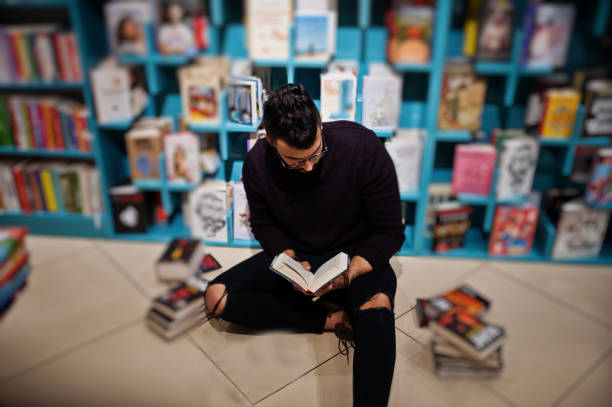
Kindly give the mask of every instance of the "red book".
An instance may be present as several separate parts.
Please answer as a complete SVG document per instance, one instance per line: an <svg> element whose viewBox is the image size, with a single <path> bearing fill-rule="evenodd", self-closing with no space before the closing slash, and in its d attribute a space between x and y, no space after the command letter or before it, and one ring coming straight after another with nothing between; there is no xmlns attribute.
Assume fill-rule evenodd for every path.
<svg viewBox="0 0 612 407"><path fill-rule="evenodd" d="M70 32L72 33L66 34L66 40L68 52L70 67L71 65L71 71L73 75L72 80L77 81L82 81L83 78L76 41L74 33Z"/></svg>
<svg viewBox="0 0 612 407"><path fill-rule="evenodd" d="M21 268L28 260L29 255L25 252L23 252L20 257L12 266L2 278L0 278L0 286L2 286L5 282L10 281L13 277Z"/></svg>
<svg viewBox="0 0 612 407"><path fill-rule="evenodd" d="M462 144L456 146L455 151L452 178L452 195L467 194L485 196L490 194L497 155L496 148L489 144Z"/></svg>
<svg viewBox="0 0 612 407"><path fill-rule="evenodd" d="M55 144L58 149L66 149L65 145L62 131L60 115L58 110L56 106L51 106L50 111L52 125L55 138Z"/></svg>
<svg viewBox="0 0 612 407"><path fill-rule="evenodd" d="M38 126L41 136L42 145L37 147L41 147L47 149L50 147L48 138L47 129L45 125L45 120L42 103L39 101L35 102L35 103L39 126Z"/></svg>
<svg viewBox="0 0 612 407"><path fill-rule="evenodd" d="M52 33L52 41L57 64L61 80L63 81L67 81L67 71L65 66L65 62L61 56L60 47L60 38L58 33Z"/></svg>
<svg viewBox="0 0 612 407"><path fill-rule="evenodd" d="M23 173L21 166L16 165L12 167L12 171L21 207L24 213L30 213L32 210L27 194L25 181Z"/></svg>
<svg viewBox="0 0 612 407"><path fill-rule="evenodd" d="M490 237L488 252L491 256L526 255L531 251L537 227L539 214L539 208L532 206L522 206L518 207L506 206L500 206L496 208L493 226Z"/></svg>

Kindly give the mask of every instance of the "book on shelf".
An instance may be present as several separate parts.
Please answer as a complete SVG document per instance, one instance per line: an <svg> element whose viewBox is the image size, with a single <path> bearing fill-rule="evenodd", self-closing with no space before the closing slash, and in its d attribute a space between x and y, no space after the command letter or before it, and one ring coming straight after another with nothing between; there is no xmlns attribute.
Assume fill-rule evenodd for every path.
<svg viewBox="0 0 612 407"><path fill-rule="evenodd" d="M362 104L362 124L370 129L374 131L391 131L397 128L399 124L401 109L402 78L398 75L365 75L363 79Z"/></svg>
<svg viewBox="0 0 612 407"><path fill-rule="evenodd" d="M225 57L210 58L198 58L195 64L181 67L178 71L179 84L182 106L182 117L187 124L220 124L221 120L220 109L220 104L221 90L229 80L228 74L230 65L229 60Z"/></svg>
<svg viewBox="0 0 612 407"><path fill-rule="evenodd" d="M350 73L357 77L359 70L359 61L350 59L333 59L328 63L327 68L327 73Z"/></svg>
<svg viewBox="0 0 612 407"><path fill-rule="evenodd" d="M482 6L478 27L479 31L478 36L478 44L476 54L476 59L480 61L508 61L510 57L513 35L514 7L511 2L486 1Z"/></svg>
<svg viewBox="0 0 612 407"><path fill-rule="evenodd" d="M395 63L424 64L430 61L431 57L431 44L433 36L434 24L434 6L425 4L420 5L404 4L395 4L386 12L385 21L389 34L387 42L387 55L390 62Z"/></svg>
<svg viewBox="0 0 612 407"><path fill-rule="evenodd" d="M172 132L174 127L174 118L171 116L161 116L159 117L141 117L132 125L132 129L155 129L159 130L162 136Z"/></svg>
<svg viewBox="0 0 612 407"><path fill-rule="evenodd" d="M199 270L199 274L204 273L222 268L221 264L209 253L208 253L206 254L205 254L200 263Z"/></svg>
<svg viewBox="0 0 612 407"><path fill-rule="evenodd" d="M201 185L189 193L188 218L192 236L198 238L210 241L221 242L228 242L229 238L228 212L230 200L228 198L228 187L226 182L220 180L206 179Z"/></svg>
<svg viewBox="0 0 612 407"><path fill-rule="evenodd" d="M0 112L0 122L4 122L0 127L7 127L11 133L11 137L0 143L8 147L14 147L21 150L32 149L59 150L77 150L85 152L91 151L91 141L92 137L88 121L90 111L82 104L71 100L53 97L22 95L9 95L0 97L0 111L5 105L7 114L3 118Z"/></svg>
<svg viewBox="0 0 612 407"><path fill-rule="evenodd" d="M328 73L320 75L321 87L321 118L323 122L338 120L355 120L357 78L350 73Z"/></svg>
<svg viewBox="0 0 612 407"><path fill-rule="evenodd" d="M534 79L532 87L527 97L524 121L525 126L529 129L538 129L544 115L545 105L545 95L547 90L559 88L564 88L570 86L571 82L569 75L563 72L556 72L556 73Z"/></svg>
<svg viewBox="0 0 612 407"><path fill-rule="evenodd" d="M217 142L217 134L213 133L200 134L200 149L199 158L202 171L208 175L214 175L219 169L222 163L220 155L218 151Z"/></svg>
<svg viewBox="0 0 612 407"><path fill-rule="evenodd" d="M293 8L293 2L289 0L270 0L263 2L256 0L246 0L246 23L247 47L249 59L256 60L287 60L289 56L289 32L291 24Z"/></svg>
<svg viewBox="0 0 612 407"><path fill-rule="evenodd" d="M104 5L104 12L106 24L108 42L112 53L119 55L130 54L145 55L153 50L148 49L147 32L147 25L152 24L154 16L155 8L153 2L143 1L112 1Z"/></svg>
<svg viewBox="0 0 612 407"><path fill-rule="evenodd" d="M241 58L237 59L232 59L230 63L230 77L235 76L253 76L253 71L254 69L252 61L246 58Z"/></svg>
<svg viewBox="0 0 612 407"><path fill-rule="evenodd" d="M40 212L78 213L88 216L92 216L103 213L103 206L100 188L99 172L93 165L47 160L9 160L0 165L0 175L3 181L1 188L4 209L13 212L21 212L28 214L35 211Z"/></svg>
<svg viewBox="0 0 612 407"><path fill-rule="evenodd" d="M490 323L485 321L476 315L472 314L460 307L453 307L439 317L429 322L429 327L436 336L454 345L470 357L479 360L483 360L500 348L504 342L506 336L505 329L499 325Z"/></svg>
<svg viewBox="0 0 612 407"><path fill-rule="evenodd" d="M167 340L171 340L187 330L207 320L206 310L204 300L204 295L208 286L208 280L198 276L191 276L154 299L153 303L146 316L146 323L151 329L162 337Z"/></svg>
<svg viewBox="0 0 612 407"><path fill-rule="evenodd" d="M572 88L560 88L558 89L550 89L545 92L545 100L544 113L538 131L538 136L542 138L570 138L572 135L580 101L580 94Z"/></svg>
<svg viewBox="0 0 612 407"><path fill-rule="evenodd" d="M337 12L333 10L300 9L295 11L293 20L294 32L293 45L295 60L306 60L327 61L336 51Z"/></svg>
<svg viewBox="0 0 612 407"><path fill-rule="evenodd" d="M28 232L27 228L21 227L4 227L0 229L0 264L2 267L2 272L0 272L0 277L4 276L5 272L4 267L7 261L14 253L23 252L25 245L25 238Z"/></svg>
<svg viewBox="0 0 612 407"><path fill-rule="evenodd" d="M584 101L586 116L584 124L584 136L612 136L612 79L594 79L586 82L585 89Z"/></svg>
<svg viewBox="0 0 612 407"><path fill-rule="evenodd" d="M385 147L393 162L398 180L398 184L400 192L406 192L415 191L419 189L422 156L423 152L425 135L425 130L421 129L398 129L393 136L385 142Z"/></svg>
<svg viewBox="0 0 612 407"><path fill-rule="evenodd" d="M530 0L527 5L523 31L524 35L523 47L521 55L521 63L527 67L540 68L557 68L565 65L571 38L576 10L574 5L566 3L545 3L539 0Z"/></svg>
<svg viewBox="0 0 612 407"><path fill-rule="evenodd" d="M338 6L338 0L295 0L295 11L310 10L324 11L329 10L337 10Z"/></svg>
<svg viewBox="0 0 612 407"><path fill-rule="evenodd" d="M597 156L594 161L589 182L586 189L585 197L585 201L590 204L598 204L603 205L612 203L612 148L602 148L597 151Z"/></svg>
<svg viewBox="0 0 612 407"><path fill-rule="evenodd" d="M200 264L204 254L204 247L198 239L181 238L172 240L166 248L155 264L155 269L157 277L161 280L168 281L183 280L195 274L199 269Z"/></svg>
<svg viewBox="0 0 612 407"><path fill-rule="evenodd" d="M576 145L572 169L569 178L573 182L583 184L588 184L591 176L591 171L598 151L600 147L584 145Z"/></svg>
<svg viewBox="0 0 612 407"><path fill-rule="evenodd" d="M490 256L517 256L529 254L532 248L538 224L538 219L540 212L540 197L539 193L535 192L529 195L525 204L518 206L511 206L505 205L496 207L489 241L488 252Z"/></svg>
<svg viewBox="0 0 612 407"><path fill-rule="evenodd" d="M595 209L587 205L582 198L565 202L561 208L561 214L557 226L554 244L551 257L554 259L570 259L593 258L599 256L609 223L610 212L602 209Z"/></svg>
<svg viewBox="0 0 612 407"><path fill-rule="evenodd" d="M486 81L475 75L473 67L468 61L462 58L455 58L447 61L444 72L438 116L438 129L443 130L467 130L473 132L479 131L481 124L481 118L484 107L486 88Z"/></svg>
<svg viewBox="0 0 612 407"><path fill-rule="evenodd" d="M542 209L547 215L552 224L556 225L559 219L561 213L561 209L564 203L581 197L583 196L583 192L577 188L551 188L546 190L543 198Z"/></svg>
<svg viewBox="0 0 612 407"><path fill-rule="evenodd" d="M486 144L472 143L474 144L459 144L455 146L452 177L453 195L464 194L468 194L484 196L488 196L491 189L497 156L497 150L492 145Z"/></svg>
<svg viewBox="0 0 612 407"><path fill-rule="evenodd" d="M499 158L499 171L496 188L496 198L499 200L511 199L527 195L531 191L533 183L539 152L539 145L537 140L533 137L522 135L515 135L498 141L500 147Z"/></svg>
<svg viewBox="0 0 612 407"><path fill-rule="evenodd" d="M123 121L128 121L138 116L144 109L148 103L148 95L143 66L136 65L118 64L116 58L110 57L103 61L95 68L90 71L90 78L97 122L101 124L106 124Z"/></svg>
<svg viewBox="0 0 612 407"><path fill-rule="evenodd" d="M241 180L233 184L233 239L256 240L252 232L250 222L250 212L246 193L243 182Z"/></svg>
<svg viewBox="0 0 612 407"><path fill-rule="evenodd" d="M114 187L109 189L109 193L114 225L115 233L119 234L140 233L146 233L147 227L153 223L153 212L150 208L144 192L131 185L125 185Z"/></svg>
<svg viewBox="0 0 612 407"><path fill-rule="evenodd" d="M208 31L209 23L204 2L193 0L174 1L162 0L159 5L156 31L157 43L157 47L160 53L165 54L175 54L191 56L207 48L209 43Z"/></svg>
<svg viewBox="0 0 612 407"><path fill-rule="evenodd" d="M452 187L451 183L430 183L427 187L427 208L426 227L423 235L427 238L433 237L433 232L436 221L436 205L443 202L449 202L452 198Z"/></svg>
<svg viewBox="0 0 612 407"><path fill-rule="evenodd" d="M50 83L55 81L78 82L83 81L83 73L81 65L79 52L74 33L70 31L63 30L59 25L50 24L19 25L0 26L0 50L2 57L0 61L0 82L7 83L16 83L39 82Z"/></svg>
<svg viewBox="0 0 612 407"><path fill-rule="evenodd" d="M434 337L431 343L431 350L433 357L436 376L440 378L459 379L471 378L494 379L499 378L502 369L504 365L502 357L502 346L498 348L488 356L482 360L475 359L445 340L438 337Z"/></svg>
<svg viewBox="0 0 612 407"><path fill-rule="evenodd" d="M603 66L595 66L593 67L581 68L574 70L572 77L572 81L571 85L575 90L581 94L582 98L581 102L586 106L587 93L587 88L589 83L593 81L605 80L608 75L608 69Z"/></svg>
<svg viewBox="0 0 612 407"><path fill-rule="evenodd" d="M433 233L432 250L442 253L462 247L464 243L465 237L471 225L470 216L472 212L472 208L455 201L437 203L434 207L435 213L435 223L433 227Z"/></svg>
<svg viewBox="0 0 612 407"><path fill-rule="evenodd" d="M189 132L182 132L178 133L172 133L167 135L163 138L164 152L166 160L166 172L168 183L191 183L198 184L201 179L201 173L199 155L200 152L199 137L193 133Z"/></svg>
<svg viewBox="0 0 612 407"><path fill-rule="evenodd" d="M478 316L482 316L490 309L490 301L485 297L470 286L464 284L437 296L425 299L417 297L414 316L415 315L417 327L423 327L428 325L430 320L435 319L439 317L454 307L461 307L467 311Z"/></svg>
<svg viewBox="0 0 612 407"><path fill-rule="evenodd" d="M481 12L481 7L483 4L484 0L469 0L467 3L467 10L463 28L463 43L462 48L464 56L470 58L475 57L478 45L478 37Z"/></svg>
<svg viewBox="0 0 612 407"><path fill-rule="evenodd" d="M231 77L228 86L227 92L228 120L236 123L248 125L254 125L262 119L263 115L263 104L262 100L263 96L262 84L260 79L255 77L250 76L248 77Z"/></svg>
<svg viewBox="0 0 612 407"><path fill-rule="evenodd" d="M153 128L133 128L125 134L126 150L130 167L130 177L132 181L150 179L160 179L161 177L159 162L159 155L163 152L162 139L162 135L159 129Z"/></svg>
<svg viewBox="0 0 612 407"><path fill-rule="evenodd" d="M328 284L337 277L348 269L349 265L349 257L345 252L341 252L321 265L317 270L311 271L304 269L300 263L284 253L277 255L273 260L270 266L270 269L307 293L315 293L320 289Z"/></svg>

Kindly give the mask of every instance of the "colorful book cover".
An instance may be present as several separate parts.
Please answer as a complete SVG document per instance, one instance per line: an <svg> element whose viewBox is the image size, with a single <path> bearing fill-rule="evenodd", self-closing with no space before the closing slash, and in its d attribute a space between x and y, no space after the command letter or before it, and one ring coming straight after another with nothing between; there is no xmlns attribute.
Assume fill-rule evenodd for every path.
<svg viewBox="0 0 612 407"><path fill-rule="evenodd" d="M187 123L198 124L219 124L221 120L220 109L221 82L223 77L220 69L215 69L207 65L205 66L193 66L180 68L178 72L181 97L183 112L183 117Z"/></svg>
<svg viewBox="0 0 612 407"><path fill-rule="evenodd" d="M568 138L572 136L580 99L580 94L572 88L564 89L551 89L546 92L544 114L538 132L539 137L546 138Z"/></svg>
<svg viewBox="0 0 612 407"><path fill-rule="evenodd" d="M49 170L43 167L40 172L40 178L43 192L44 200L46 203L47 210L50 212L57 212L58 208L57 203L55 196L52 176Z"/></svg>
<svg viewBox="0 0 612 407"><path fill-rule="evenodd" d="M395 130L399 125L401 106L402 78L397 75L378 76L366 75L363 79L362 106L362 124L372 130L389 131Z"/></svg>
<svg viewBox="0 0 612 407"><path fill-rule="evenodd" d="M395 63L423 64L429 62L431 55L431 41L433 36L434 20L434 11L433 7L414 5L406 5L390 9L385 17L389 35L387 46L387 54L390 62Z"/></svg>
<svg viewBox="0 0 612 407"><path fill-rule="evenodd" d="M437 252L445 252L462 247L467 233L471 225L470 216L472 208L464 206L455 201L437 204L435 208L435 222L433 230L433 245L432 249Z"/></svg>
<svg viewBox="0 0 612 407"><path fill-rule="evenodd" d="M295 12L293 21L294 29L294 54L296 59L327 60L336 52L335 42L337 19L335 11L312 11L300 10Z"/></svg>
<svg viewBox="0 0 612 407"><path fill-rule="evenodd" d="M56 164L48 168L49 173L51 174L51 178L53 187L53 193L56 201L57 207L57 211L62 212L66 212L66 207L64 201L62 189L61 184L61 180L59 172L61 171L61 164Z"/></svg>
<svg viewBox="0 0 612 407"><path fill-rule="evenodd" d="M356 102L356 88L357 86L356 77L349 73L329 73L321 75L320 79L321 83L321 118L323 122L338 120L355 120Z"/></svg>
<svg viewBox="0 0 612 407"><path fill-rule="evenodd" d="M146 2L112 2L105 5L104 9L108 38L111 50L115 54L132 54L145 55L148 51L147 42L146 25L153 22L152 7ZM177 33L182 33L178 29Z"/></svg>
<svg viewBox="0 0 612 407"><path fill-rule="evenodd" d="M587 186L585 199L587 203L594 204L607 204L612 202L612 148L604 148L598 150L597 157L594 161L590 179Z"/></svg>
<svg viewBox="0 0 612 407"><path fill-rule="evenodd" d="M181 2L167 1L162 1L159 8L159 15L156 30L158 51L163 54L177 54L194 55L199 51L207 48L209 40L207 32L208 22L205 8L203 3L196 1L185 1Z"/></svg>
<svg viewBox="0 0 612 407"><path fill-rule="evenodd" d="M468 285L462 285L457 288L435 297L425 299L417 298L415 309L419 328L427 326L430 320L437 318L454 307L460 307L473 315L482 316L490 309L490 301Z"/></svg>
<svg viewBox="0 0 612 407"><path fill-rule="evenodd" d="M7 258L14 252L17 247L24 242L24 239L28 232L27 228L21 227L2 227L0 230L0 264L3 265Z"/></svg>
<svg viewBox="0 0 612 407"><path fill-rule="evenodd" d="M199 158L199 153L200 149L198 136L189 132L181 132L181 133L167 134L163 139L166 162L166 171L168 182L173 183L182 182L199 184L201 177L201 172Z"/></svg>
<svg viewBox="0 0 612 407"><path fill-rule="evenodd" d="M531 251L538 223L539 211L539 207L524 207L498 206L495 211L493 225L490 237L488 251L491 256L507 256L526 255Z"/></svg>
<svg viewBox="0 0 612 407"><path fill-rule="evenodd" d="M536 6L533 29L528 37L529 41L525 60L527 67L537 67L556 68L564 66L565 64L570 43L576 10L575 6L571 4L551 3L543 3Z"/></svg>
<svg viewBox="0 0 612 407"><path fill-rule="evenodd" d="M455 147L455 152L452 177L453 195L464 194L468 194L484 196L488 196L490 193L497 155L496 149L492 145L478 144L460 144Z"/></svg>
<svg viewBox="0 0 612 407"><path fill-rule="evenodd" d="M15 185L18 195L22 211L27 214L31 212L31 208L26 189L26 186L23 174L23 164L16 164L12 166L12 171Z"/></svg>
<svg viewBox="0 0 612 407"><path fill-rule="evenodd" d="M147 228L151 221L150 213L144 193L129 185L127 186L122 186L109 189L115 232L119 234L134 233L146 233Z"/></svg>
<svg viewBox="0 0 612 407"><path fill-rule="evenodd" d="M511 2L487 2L482 9L479 25L479 31L478 46L476 58L481 61L508 61L510 58L511 47L513 34L514 6Z"/></svg>
<svg viewBox="0 0 612 407"><path fill-rule="evenodd" d="M159 156L163 150L161 132L155 128L138 128L129 131L126 135L126 149L130 166L130 175L132 180L147 179L161 179L161 175L159 163Z"/></svg>

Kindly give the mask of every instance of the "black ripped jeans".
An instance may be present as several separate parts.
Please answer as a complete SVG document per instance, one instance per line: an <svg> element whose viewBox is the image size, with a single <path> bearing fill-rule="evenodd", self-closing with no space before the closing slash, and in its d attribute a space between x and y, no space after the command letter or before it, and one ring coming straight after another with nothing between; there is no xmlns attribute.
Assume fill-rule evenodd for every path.
<svg viewBox="0 0 612 407"><path fill-rule="evenodd" d="M395 328L393 311L385 308L376 308L360 310L361 306L377 293L385 293L393 304L397 283L395 274L390 265L386 265L355 278L347 288L333 291L322 296L320 300L341 305L348 315L355 329L355 349L353 361L353 406L387 406L395 363ZM273 257L261 252L233 267L213 280L210 284L222 283L227 287L227 301L220 317L227 321L255 329L287 329L300 332L323 333L328 307L312 298L294 290L289 282L268 269ZM309 255L297 253L299 260L309 262L312 270L316 270L319 266L339 252L339 250L321 255ZM350 254L353 250L343 250Z"/></svg>

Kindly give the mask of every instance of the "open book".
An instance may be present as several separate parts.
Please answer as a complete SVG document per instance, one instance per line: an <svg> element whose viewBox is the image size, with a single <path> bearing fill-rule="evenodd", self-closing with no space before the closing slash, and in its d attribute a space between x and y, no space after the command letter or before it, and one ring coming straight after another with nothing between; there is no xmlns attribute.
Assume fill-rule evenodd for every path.
<svg viewBox="0 0 612 407"><path fill-rule="evenodd" d="M322 265L313 273L303 268L300 263L283 253L276 256L270 266L270 269L301 288L306 292L310 293L314 293L331 282L335 278L349 268L349 258L346 253L341 252Z"/></svg>

